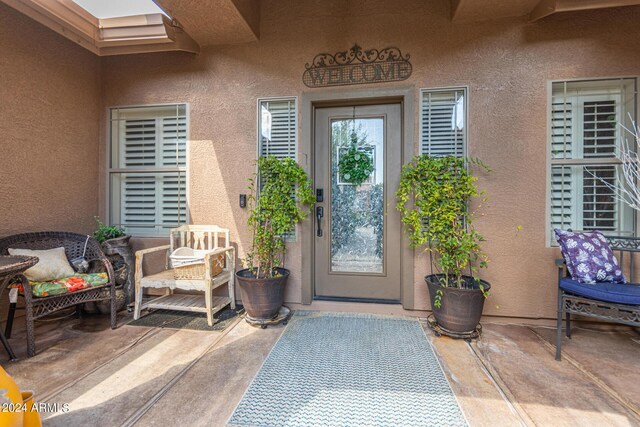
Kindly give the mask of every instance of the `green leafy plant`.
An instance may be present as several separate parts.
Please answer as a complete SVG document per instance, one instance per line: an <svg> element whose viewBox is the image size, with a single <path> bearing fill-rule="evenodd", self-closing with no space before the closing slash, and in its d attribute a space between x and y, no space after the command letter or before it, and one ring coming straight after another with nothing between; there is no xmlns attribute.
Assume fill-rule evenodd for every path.
<svg viewBox="0 0 640 427"><path fill-rule="evenodd" d="M297 223L306 218L315 200L312 188L312 184L305 171L292 159L280 159L271 156L259 158L257 162L257 171L254 177L250 180L249 211L248 225L252 229L253 237L252 248L247 254L244 261L246 268L250 269L253 275L258 278L272 278L278 275L276 268L284 266L286 250L285 237L287 233L292 231Z"/></svg>
<svg viewBox="0 0 640 427"><path fill-rule="evenodd" d="M121 237L126 235L126 231L124 228L115 226L108 226L102 223L99 217L96 216L95 219L97 227L93 234L93 236L100 244L107 240L116 238Z"/></svg>
<svg viewBox="0 0 640 427"><path fill-rule="evenodd" d="M476 184L477 178L470 173L467 166L476 166L486 171L491 170L478 159L467 159L452 157L431 157L427 155L417 156L408 164L403 167L399 188L396 193L397 207L401 214L404 227L413 248L423 248L430 253L434 272L442 287L468 288L477 285L487 295L478 276L478 268L486 268L488 260L480 245L485 239L473 227L476 212L469 209L469 200L479 196L483 202L487 200L483 193L478 191ZM442 295L440 289L434 304L439 309Z"/></svg>
<svg viewBox="0 0 640 427"><path fill-rule="evenodd" d="M373 157L370 152L371 148L366 144L366 135L359 139L356 131L352 131L350 137L350 144L346 147L341 149L341 153L338 165L339 171L341 176L344 181L358 186L367 180L371 175L374 170L374 164Z"/></svg>

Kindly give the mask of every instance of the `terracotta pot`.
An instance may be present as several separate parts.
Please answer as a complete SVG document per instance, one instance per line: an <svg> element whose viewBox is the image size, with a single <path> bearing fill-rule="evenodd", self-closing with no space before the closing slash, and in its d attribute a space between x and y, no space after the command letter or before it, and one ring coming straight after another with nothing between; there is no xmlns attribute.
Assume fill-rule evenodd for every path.
<svg viewBox="0 0 640 427"><path fill-rule="evenodd" d="M439 326L449 331L457 333L469 333L474 331L479 323L482 315L485 297L477 282L472 278L468 276L464 276L468 288L442 287L438 279L439 275L428 275L425 278L429 291L431 304L433 313ZM441 304L440 308L435 307L434 302L437 291L442 291ZM488 282L481 280L485 292L489 290L491 286Z"/></svg>
<svg viewBox="0 0 640 427"><path fill-rule="evenodd" d="M268 320L273 319L284 302L284 292L289 275L289 271L283 268L276 268L280 276L269 279L263 279L255 278L249 269L244 269L237 272L236 276L239 286L243 305L248 316L254 320Z"/></svg>

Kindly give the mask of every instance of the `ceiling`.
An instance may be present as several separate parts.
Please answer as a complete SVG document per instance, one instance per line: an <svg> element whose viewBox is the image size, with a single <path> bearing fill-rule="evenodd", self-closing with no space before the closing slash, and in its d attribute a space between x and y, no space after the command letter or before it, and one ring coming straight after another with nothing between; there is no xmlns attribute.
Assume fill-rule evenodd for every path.
<svg viewBox="0 0 640 427"><path fill-rule="evenodd" d="M527 17L529 21L536 21L557 13L625 6L640 5L640 0L450 0L451 6L451 19L455 22L475 22L492 20L510 17Z"/></svg>
<svg viewBox="0 0 640 427"><path fill-rule="evenodd" d="M153 0L166 13L148 13L132 16L98 18L76 3L94 4L105 0L0 0L17 10L100 56L165 51L180 51L198 53L203 46L248 43L258 41L260 34L260 0ZM636 5L640 5L640 0L449 0L451 7L451 20L456 23L487 21L512 17L526 17L530 21L541 20L553 14L574 11ZM132 3L124 4L126 10L132 10ZM113 2L130 2L133 0L108 0ZM100 13L113 11L102 8ZM110 3L115 9L116 3Z"/></svg>

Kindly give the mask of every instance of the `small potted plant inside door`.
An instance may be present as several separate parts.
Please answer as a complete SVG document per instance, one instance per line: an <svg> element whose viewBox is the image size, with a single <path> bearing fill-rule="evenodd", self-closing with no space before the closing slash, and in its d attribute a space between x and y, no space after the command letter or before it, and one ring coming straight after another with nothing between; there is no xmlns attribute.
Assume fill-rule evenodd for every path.
<svg viewBox="0 0 640 427"><path fill-rule="evenodd" d="M451 157L433 157L422 155L414 158L411 162L403 167L399 189L396 194L397 208L401 214L403 225L413 248L423 248L429 253L432 274L425 277L429 292L432 309L439 331L452 336L465 337L475 336L482 313L485 299L488 295L490 284L478 277L479 269L487 266L487 257L480 247L484 239L474 228L475 211L470 208L470 202L475 198L486 199L476 186L476 177L471 174L468 167L477 167L485 171L490 171L480 160Z"/></svg>
<svg viewBox="0 0 640 427"><path fill-rule="evenodd" d="M242 299L247 315L246 320L253 324L263 326L277 318L284 318L280 309L283 305L285 288L290 272L284 268L286 251L286 236L294 230L295 225L307 217L315 200L312 188L312 184L305 171L292 159L280 159L270 156L258 158L257 171L254 177L250 180L249 211L248 225L253 234L252 246L246 255L244 262L246 268L236 273Z"/></svg>

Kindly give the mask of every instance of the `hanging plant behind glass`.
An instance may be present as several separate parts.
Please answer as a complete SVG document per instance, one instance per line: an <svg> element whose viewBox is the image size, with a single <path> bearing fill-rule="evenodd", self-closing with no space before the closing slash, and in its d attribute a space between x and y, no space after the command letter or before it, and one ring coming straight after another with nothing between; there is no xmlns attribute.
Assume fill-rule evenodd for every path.
<svg viewBox="0 0 640 427"><path fill-rule="evenodd" d="M374 164L373 157L371 153L371 147L368 146L365 135L359 140L356 131L354 130L350 133L349 142L346 148L341 149L338 165L341 181L358 186L365 182L370 177L374 170Z"/></svg>

